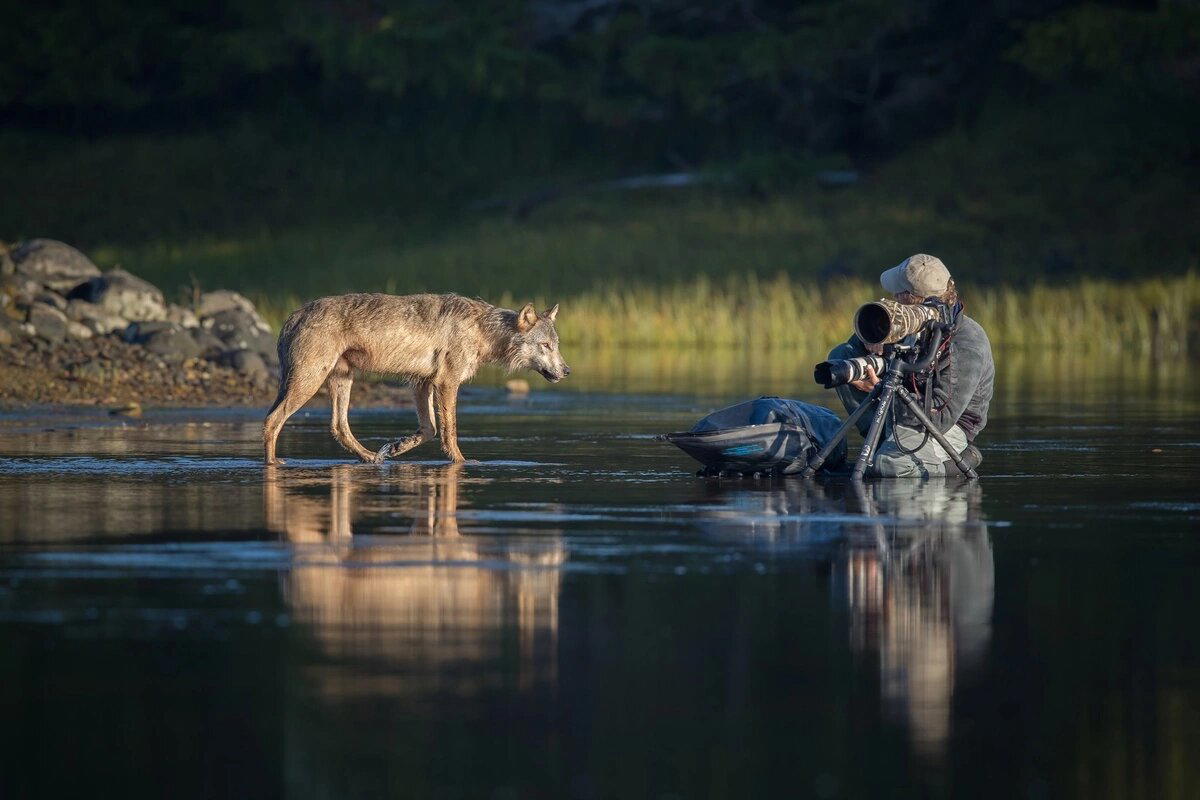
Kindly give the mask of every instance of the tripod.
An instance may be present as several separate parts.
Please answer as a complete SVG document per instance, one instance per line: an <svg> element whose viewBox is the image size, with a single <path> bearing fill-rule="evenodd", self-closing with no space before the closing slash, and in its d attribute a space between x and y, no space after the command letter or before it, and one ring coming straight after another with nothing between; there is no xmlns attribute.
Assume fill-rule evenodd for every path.
<svg viewBox="0 0 1200 800"><path fill-rule="evenodd" d="M935 358L945 332L945 325L933 325L929 343L924 348L909 339L884 347L885 370L880 380L825 446L811 458L800 477L807 479L812 477L860 418L873 406L874 412L871 423L851 474L852 481L860 481L877 455L887 416L897 397L920 423L924 429L943 449L967 478L974 479L979 476L934 425L914 397L901 383L902 375L920 372L928 368ZM923 348L925 355L914 361L905 361L903 356L915 354Z"/></svg>

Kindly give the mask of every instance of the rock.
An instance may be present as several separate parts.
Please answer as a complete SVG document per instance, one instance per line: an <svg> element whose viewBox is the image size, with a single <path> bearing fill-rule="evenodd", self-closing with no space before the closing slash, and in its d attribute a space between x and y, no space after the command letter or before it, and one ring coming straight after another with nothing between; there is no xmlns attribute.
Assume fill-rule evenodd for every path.
<svg viewBox="0 0 1200 800"><path fill-rule="evenodd" d="M66 324L67 326L67 335L76 339L91 339L95 332L85 324L68 319Z"/></svg>
<svg viewBox="0 0 1200 800"><path fill-rule="evenodd" d="M175 304L171 304L167 307L166 318L168 321L177 323L186 328L192 329L200 327L200 322L196 314L189 309Z"/></svg>
<svg viewBox="0 0 1200 800"><path fill-rule="evenodd" d="M73 366L70 371L71 377L77 380L82 380L96 382L104 382L108 377L108 371L102 366L93 360L88 362Z"/></svg>
<svg viewBox="0 0 1200 800"><path fill-rule="evenodd" d="M271 377L271 373L260 354L250 350L240 349L226 352L222 357L220 363L233 368L239 372L254 379L265 381Z"/></svg>
<svg viewBox="0 0 1200 800"><path fill-rule="evenodd" d="M13 344L18 337L0 320L0 346L9 346Z"/></svg>
<svg viewBox="0 0 1200 800"><path fill-rule="evenodd" d="M34 239L18 244L9 254L17 273L37 282L41 285L57 291L68 291L84 282L101 275L100 271L86 255L67 244L52 239Z"/></svg>
<svg viewBox="0 0 1200 800"><path fill-rule="evenodd" d="M131 323L123 335L124 340L142 345L146 350L165 359L174 361L198 357L201 349L186 328L176 323L161 321Z"/></svg>
<svg viewBox="0 0 1200 800"><path fill-rule="evenodd" d="M530 391L530 385L528 381L524 379L517 378L508 380L505 385L506 391L512 395L527 395Z"/></svg>
<svg viewBox="0 0 1200 800"><path fill-rule="evenodd" d="M36 302L40 302L54 307L61 311L65 311L67 307L67 300L57 293L51 291L41 290L32 298Z"/></svg>
<svg viewBox="0 0 1200 800"><path fill-rule="evenodd" d="M0 241L0 277L12 276L15 272L15 265L10 256L10 248L4 243Z"/></svg>
<svg viewBox="0 0 1200 800"><path fill-rule="evenodd" d="M260 353L273 352L277 341L265 325L260 325L253 315L241 309L229 309L203 318L202 326L222 341L230 351L247 349Z"/></svg>
<svg viewBox="0 0 1200 800"><path fill-rule="evenodd" d="M43 291L43 287L38 283L20 275L16 275L5 281L4 292L11 297L13 305L26 308L34 302L37 295Z"/></svg>
<svg viewBox="0 0 1200 800"><path fill-rule="evenodd" d="M167 308L162 294L155 286L119 268L113 269L78 286L69 293L68 299L81 299L99 306L106 313L134 320L166 320Z"/></svg>
<svg viewBox="0 0 1200 800"><path fill-rule="evenodd" d="M241 310L258 317L254 304L241 294L230 290L218 290L201 294L197 308L197 314L202 318L212 316L223 311L232 310Z"/></svg>
<svg viewBox="0 0 1200 800"><path fill-rule="evenodd" d="M122 416L136 418L141 417L142 411L140 404L134 401L115 408L110 409L109 414L115 416Z"/></svg>
<svg viewBox="0 0 1200 800"><path fill-rule="evenodd" d="M172 330L181 326L161 319L160 321L141 321L129 323L122 333L122 339L127 342L141 344L152 335L159 332Z"/></svg>
<svg viewBox="0 0 1200 800"><path fill-rule="evenodd" d="M92 330L97 333L105 334L118 331L124 331L129 325L129 321L119 315L109 314L99 306L81 299L68 300L66 311L68 318L86 325Z"/></svg>
<svg viewBox="0 0 1200 800"><path fill-rule="evenodd" d="M27 322L32 325L38 337L54 343L60 342L66 338L68 331L68 319L65 314L52 306L41 303L34 303L29 307Z"/></svg>
<svg viewBox="0 0 1200 800"><path fill-rule="evenodd" d="M226 350L225 344L209 331L202 328L195 328L188 330L200 350L200 357L213 361L218 361Z"/></svg>

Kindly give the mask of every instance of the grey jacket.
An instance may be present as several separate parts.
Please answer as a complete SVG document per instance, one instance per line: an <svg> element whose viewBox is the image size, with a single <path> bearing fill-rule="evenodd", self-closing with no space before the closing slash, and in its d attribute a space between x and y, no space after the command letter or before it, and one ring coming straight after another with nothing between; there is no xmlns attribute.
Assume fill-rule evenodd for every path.
<svg viewBox="0 0 1200 800"><path fill-rule="evenodd" d="M948 386L941 386L950 396L944 408L934 408L930 417L943 434L957 423L972 441L986 425L988 410L994 389L994 364L989 340L984 330L976 321L963 314L952 336L949 348ZM829 355L830 360L867 356L867 351L857 336L852 336L848 341L834 348ZM847 385L835 388L848 412L852 412L866 398L866 393ZM870 421L869 413L859 420L858 427L865 433ZM901 422L905 424L916 424L916 420L906 420L902 415Z"/></svg>

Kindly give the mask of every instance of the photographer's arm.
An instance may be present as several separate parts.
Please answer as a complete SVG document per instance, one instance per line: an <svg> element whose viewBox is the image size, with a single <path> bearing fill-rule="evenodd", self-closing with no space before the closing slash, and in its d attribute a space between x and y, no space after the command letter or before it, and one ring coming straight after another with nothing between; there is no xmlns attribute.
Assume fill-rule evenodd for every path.
<svg viewBox="0 0 1200 800"><path fill-rule="evenodd" d="M834 348L829 354L828 360L840 360L860 357L868 355L868 351L856 335L852 335L847 341ZM838 395L848 414L853 413L868 395L869 391L858 388L853 384L836 386L834 390ZM869 414L859 419L857 427L864 435L870 424Z"/></svg>
<svg viewBox="0 0 1200 800"><path fill-rule="evenodd" d="M941 433L946 433L959 421L978 389L984 373L985 359L971 347L959 346L954 349L950 370L953 374L951 385L942 387L949 395L948 403L940 409L936 407L928 415Z"/></svg>

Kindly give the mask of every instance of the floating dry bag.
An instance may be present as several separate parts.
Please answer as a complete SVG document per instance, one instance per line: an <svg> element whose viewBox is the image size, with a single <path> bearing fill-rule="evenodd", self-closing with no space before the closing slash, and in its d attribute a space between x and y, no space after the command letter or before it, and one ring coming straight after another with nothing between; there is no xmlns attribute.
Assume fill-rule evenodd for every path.
<svg viewBox="0 0 1200 800"><path fill-rule="evenodd" d="M689 431L667 434L663 437L703 464L707 473L734 472L744 474L762 473L789 474L801 471L810 457L832 438L841 425L840 417L824 407L796 400L776 397L761 397L715 411L698 421ZM837 469L845 463L846 446L844 439L826 461L823 470Z"/></svg>

